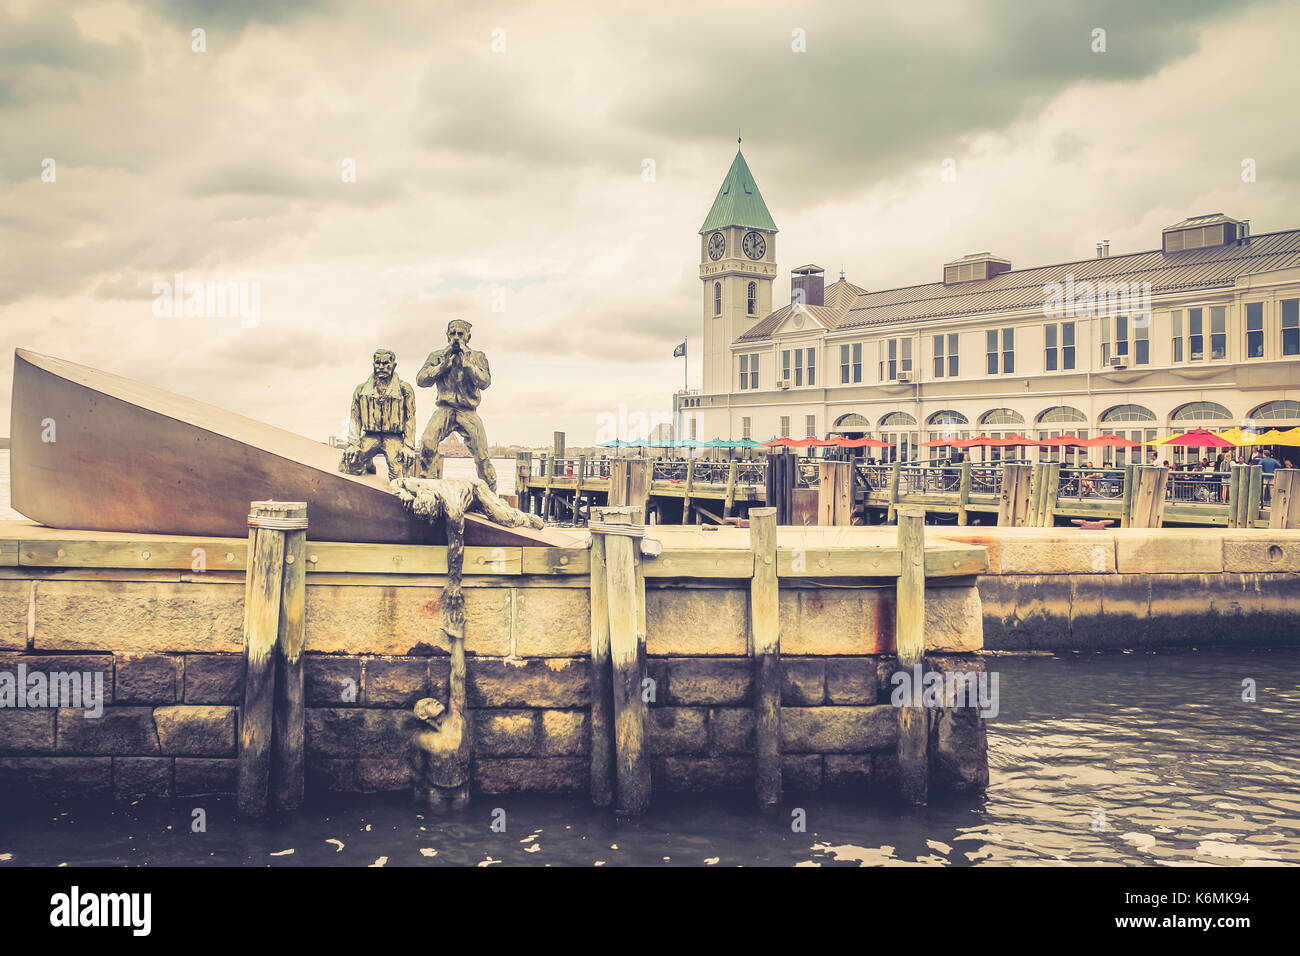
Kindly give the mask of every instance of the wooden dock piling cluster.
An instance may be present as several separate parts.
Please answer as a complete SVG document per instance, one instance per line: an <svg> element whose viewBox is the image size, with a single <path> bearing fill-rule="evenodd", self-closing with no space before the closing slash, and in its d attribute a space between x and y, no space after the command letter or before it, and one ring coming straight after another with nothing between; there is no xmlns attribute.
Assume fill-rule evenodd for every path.
<svg viewBox="0 0 1300 956"><path fill-rule="evenodd" d="M237 802L240 815L257 817L269 811L295 810L301 803L304 790L304 666L307 508L305 502L252 502L248 517L249 535L245 581L245 669L237 767Z"/></svg>

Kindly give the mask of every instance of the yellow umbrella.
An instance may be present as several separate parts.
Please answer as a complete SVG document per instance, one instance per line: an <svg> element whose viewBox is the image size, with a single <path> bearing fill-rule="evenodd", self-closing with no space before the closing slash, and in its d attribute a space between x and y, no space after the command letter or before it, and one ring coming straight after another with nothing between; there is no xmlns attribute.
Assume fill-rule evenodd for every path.
<svg viewBox="0 0 1300 956"><path fill-rule="evenodd" d="M1218 437L1228 441L1237 446L1254 444L1255 440L1253 435L1246 434L1238 427L1233 427L1222 432L1216 433Z"/></svg>
<svg viewBox="0 0 1300 956"><path fill-rule="evenodd" d="M1179 437L1182 433L1177 434L1179 435L1172 435L1165 438L1152 440L1142 443L1148 446L1163 445L1168 443L1174 438Z"/></svg>
<svg viewBox="0 0 1300 956"><path fill-rule="evenodd" d="M1291 446L1300 446L1300 425L1284 432L1280 432L1274 429L1262 436L1277 444Z"/></svg>

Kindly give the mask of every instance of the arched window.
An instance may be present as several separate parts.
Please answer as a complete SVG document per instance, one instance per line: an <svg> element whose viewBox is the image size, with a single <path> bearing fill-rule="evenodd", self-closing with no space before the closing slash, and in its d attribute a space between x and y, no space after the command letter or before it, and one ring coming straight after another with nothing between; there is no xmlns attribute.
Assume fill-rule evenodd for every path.
<svg viewBox="0 0 1300 956"><path fill-rule="evenodd" d="M714 312L715 316L720 316L722 311L722 287L720 282L715 282L713 291L714 295Z"/></svg>
<svg viewBox="0 0 1300 956"><path fill-rule="evenodd" d="M1055 406L1045 410L1038 415L1036 419L1037 423L1085 423L1088 419L1081 410L1068 406Z"/></svg>
<svg viewBox="0 0 1300 956"><path fill-rule="evenodd" d="M1300 402L1289 400L1278 400L1263 404L1250 413L1248 418L1252 419L1270 421L1300 421Z"/></svg>
<svg viewBox="0 0 1300 956"><path fill-rule="evenodd" d="M757 286L755 282L749 282L747 288L747 312L750 316L756 314L757 300Z"/></svg>
<svg viewBox="0 0 1300 956"><path fill-rule="evenodd" d="M961 413L953 410L940 410L930 415L927 419L927 425L962 425L969 424L968 418Z"/></svg>
<svg viewBox="0 0 1300 956"><path fill-rule="evenodd" d="M915 418L909 414L904 412L894 412L888 414L881 418L879 425L881 428L894 427L914 427L917 423Z"/></svg>
<svg viewBox="0 0 1300 956"><path fill-rule="evenodd" d="M1100 421L1106 423L1144 422L1156 420L1156 415L1148 409L1142 406L1134 404L1124 404L1111 408L1102 414Z"/></svg>
<svg viewBox="0 0 1300 956"><path fill-rule="evenodd" d="M1008 408L997 408L984 413L979 419L980 425L1024 425L1024 418L1020 413Z"/></svg>
<svg viewBox="0 0 1300 956"><path fill-rule="evenodd" d="M1232 415L1227 408L1217 403L1202 401L1185 404L1174 410L1170 417L1172 421L1232 421Z"/></svg>
<svg viewBox="0 0 1300 956"><path fill-rule="evenodd" d="M834 428L840 430L865 430L870 428L870 423L868 419L861 415L856 413L849 413L842 416L835 421Z"/></svg>

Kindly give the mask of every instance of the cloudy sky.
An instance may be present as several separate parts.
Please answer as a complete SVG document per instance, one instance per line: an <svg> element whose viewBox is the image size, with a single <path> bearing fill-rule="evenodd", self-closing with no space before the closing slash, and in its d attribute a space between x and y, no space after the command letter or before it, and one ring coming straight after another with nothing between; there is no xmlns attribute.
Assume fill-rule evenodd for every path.
<svg viewBox="0 0 1300 956"><path fill-rule="evenodd" d="M1300 227L1300 158L1295 74L1300 5L1288 0L832 3L540 3L239 0L0 1L0 346L24 346L149 382L321 439L335 432L376 346L393 348L409 381L452 317L467 317L497 379L481 406L493 442L545 443L557 427L575 444L592 440L603 414L667 412L683 371L671 348L700 330L697 231L743 132L745 153L778 226L781 270L813 260L869 289L938 280L942 262L985 248L1024 266L1088 257L1101 238L1117 253L1156 247L1161 227L1192 214L1220 211L1251 220L1254 233ZM260 297L260 321L160 315L154 285L180 274L187 281L244 283ZM6 421L11 364L3 359L0 410ZM422 423L432 410L431 393L419 389ZM1245 159L1254 160L1255 182L1242 182Z"/></svg>

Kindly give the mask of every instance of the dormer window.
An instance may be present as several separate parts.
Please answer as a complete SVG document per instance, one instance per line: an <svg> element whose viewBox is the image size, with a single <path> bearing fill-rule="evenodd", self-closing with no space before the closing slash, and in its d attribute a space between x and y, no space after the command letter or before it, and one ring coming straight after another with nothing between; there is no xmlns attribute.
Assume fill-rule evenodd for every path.
<svg viewBox="0 0 1300 956"><path fill-rule="evenodd" d="M972 281L988 279L1011 269L1010 261L985 252L968 255L945 265L943 282L948 285Z"/></svg>
<svg viewBox="0 0 1300 956"><path fill-rule="evenodd" d="M1246 224L1221 213L1213 213L1189 218L1174 224L1162 231L1162 249L1165 254L1224 245L1244 238L1246 234Z"/></svg>

